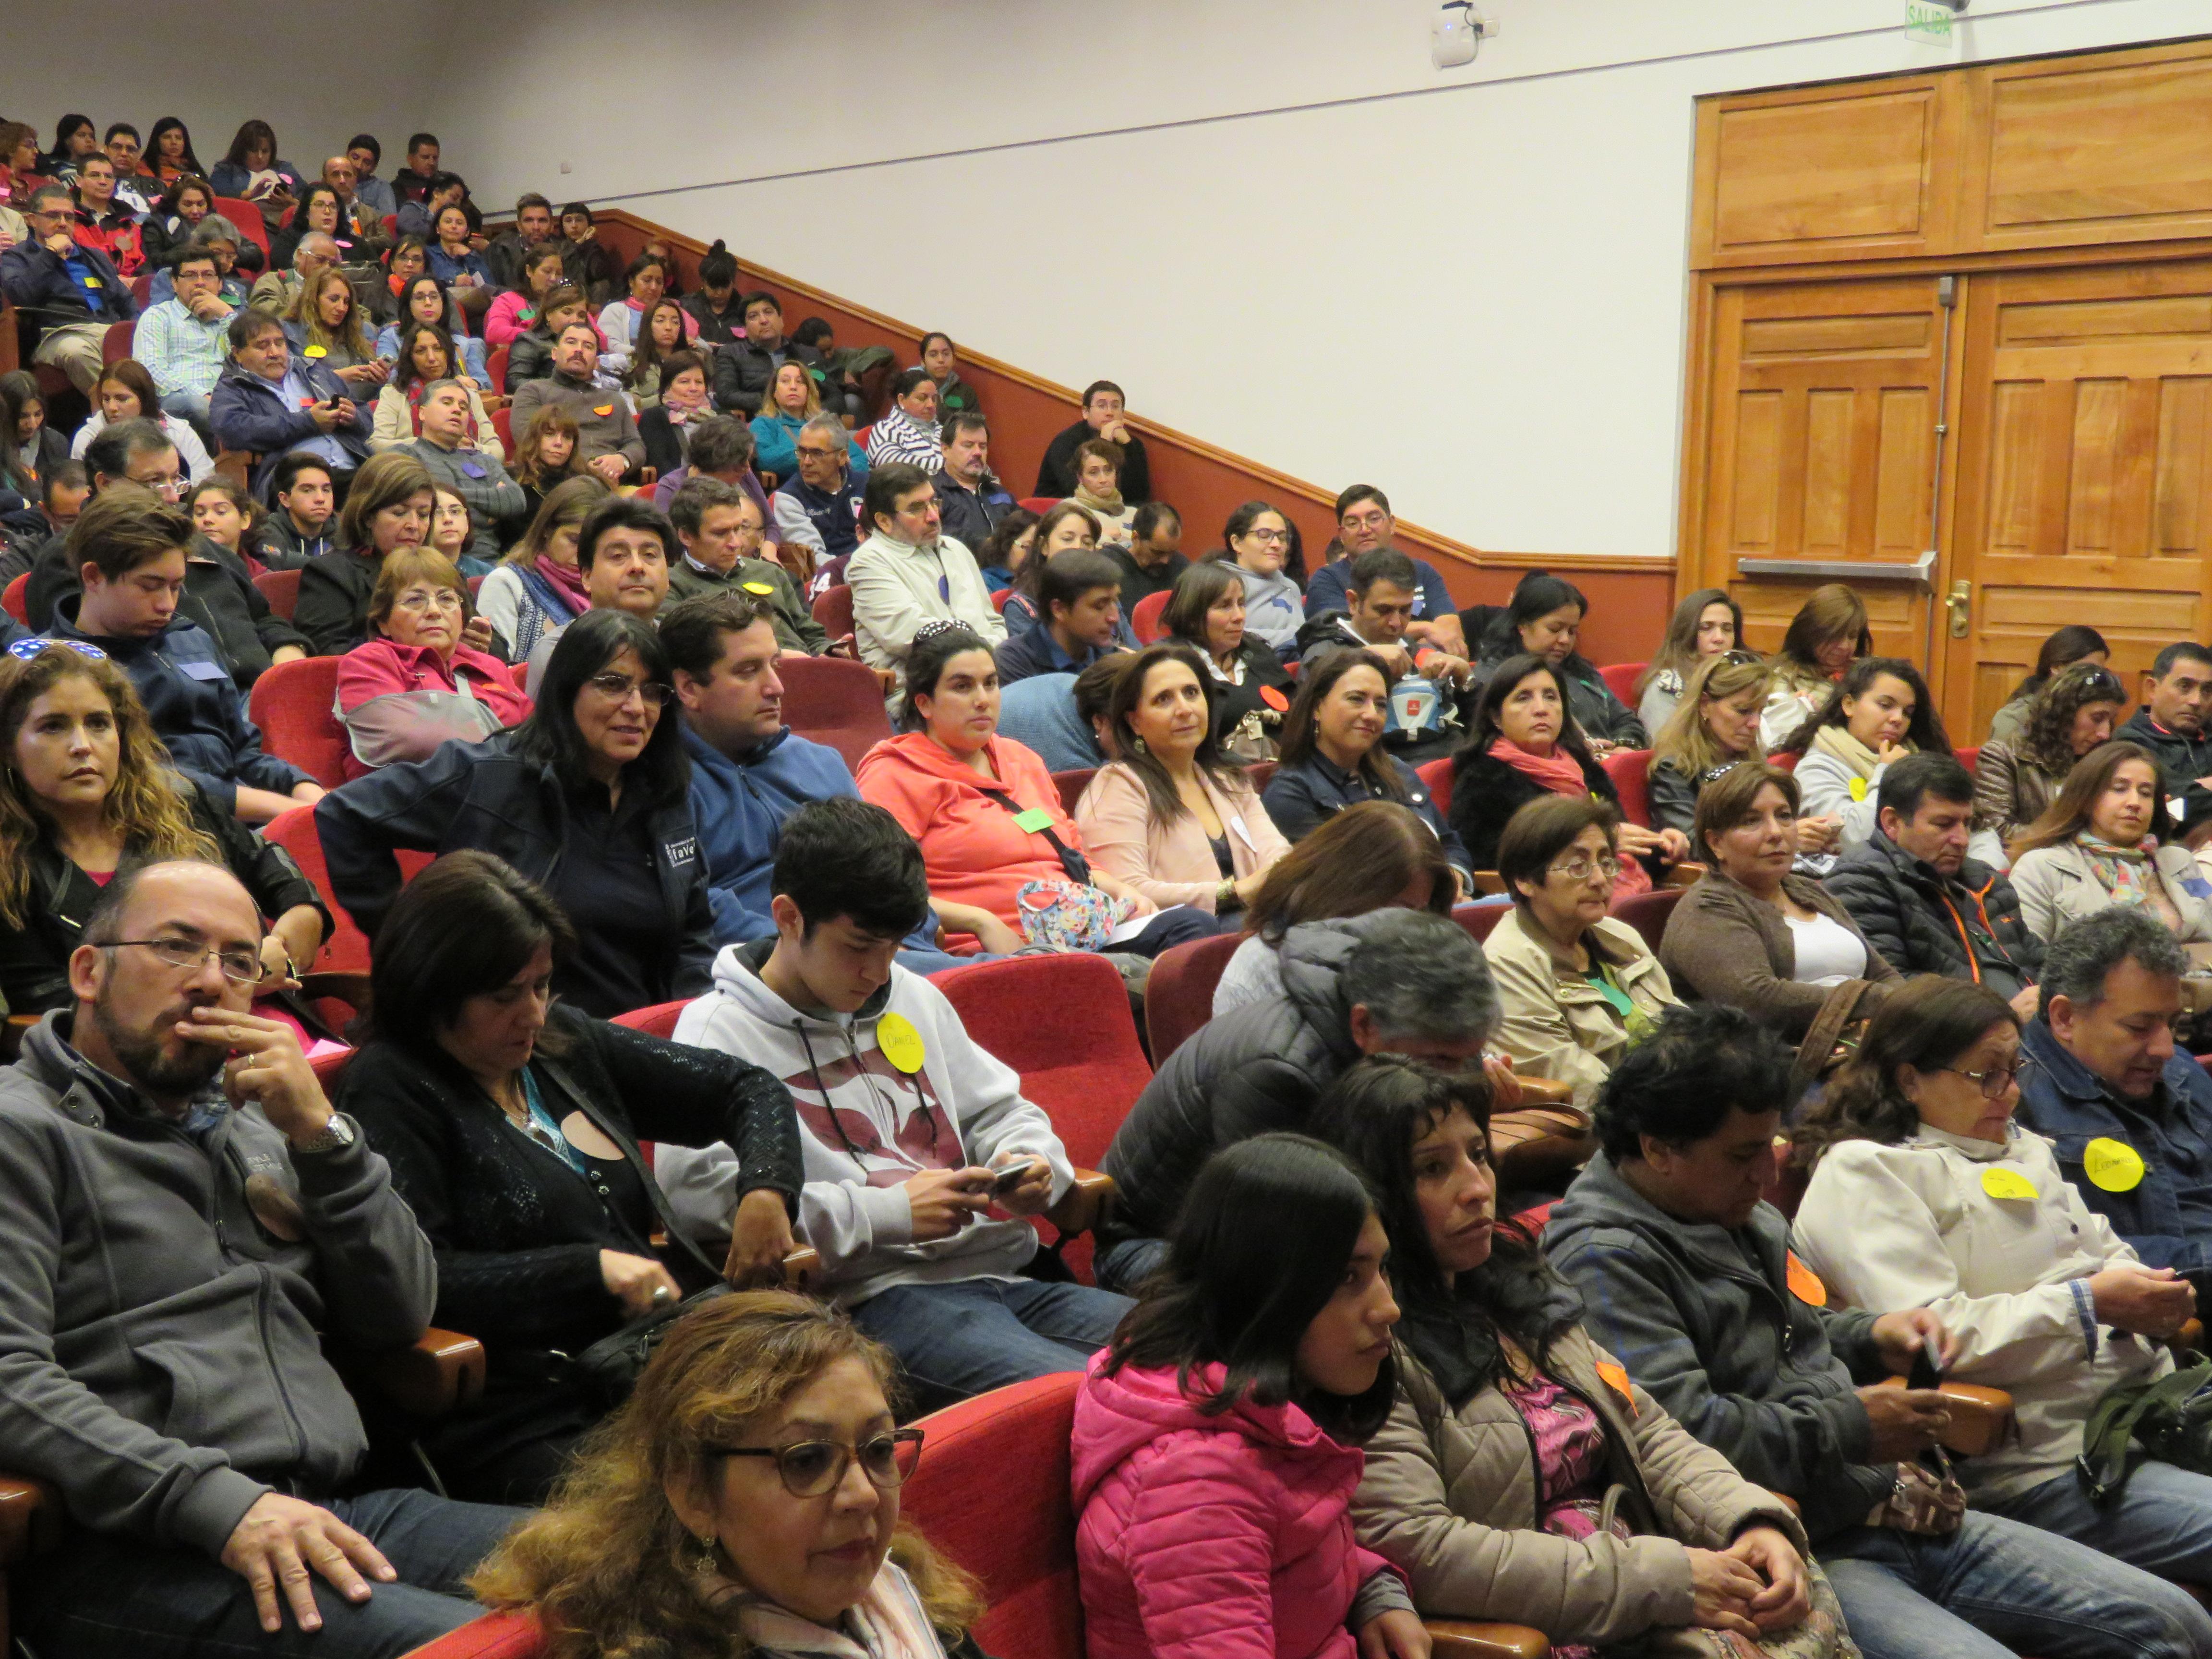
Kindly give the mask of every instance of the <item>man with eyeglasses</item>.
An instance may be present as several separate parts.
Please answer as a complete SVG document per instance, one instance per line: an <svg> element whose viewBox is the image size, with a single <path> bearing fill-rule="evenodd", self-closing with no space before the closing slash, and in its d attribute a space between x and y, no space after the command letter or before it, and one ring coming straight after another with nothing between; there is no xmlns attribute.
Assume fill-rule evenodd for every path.
<svg viewBox="0 0 2212 1659"><path fill-rule="evenodd" d="M262 824L295 804L319 799L325 791L302 770L264 751L260 734L246 716L245 697L212 637L176 613L187 579L186 549L194 533L188 516L139 486L123 483L108 487L88 503L64 544L82 590L56 603L51 632L57 638L88 641L107 653L133 682L151 725L180 770L198 781L220 808L250 823Z"/></svg>
<svg viewBox="0 0 2212 1659"><path fill-rule="evenodd" d="M474 533L470 552L489 562L496 562L504 545L519 536L529 516L529 501L494 452L466 445L470 412L470 392L457 380L436 380L422 390L417 406L418 432L415 438L393 447L420 460L437 483L459 497L469 507Z"/></svg>
<svg viewBox="0 0 2212 1659"><path fill-rule="evenodd" d="M2190 957L2167 929L2144 908L2114 906L2065 926L2051 942L2043 958L2042 1011L2023 1028L2019 1120L2051 1139L2061 1168L2081 1196L2150 1267L2175 1268L2196 1286L2201 1301L2212 1288L2212 1078L2174 1038Z"/></svg>
<svg viewBox="0 0 2212 1659"><path fill-rule="evenodd" d="M843 580L848 561L860 545L863 489L847 477L849 436L837 417L824 414L810 418L795 438L798 476L783 481L772 499L778 540L807 549L815 566L805 590L810 599Z"/></svg>
<svg viewBox="0 0 2212 1659"><path fill-rule="evenodd" d="M904 663L918 628L928 619L960 621L993 647L1005 641L1006 629L972 555L960 542L944 535L930 475L903 463L890 463L872 471L863 493L863 517L871 533L854 554L844 574L852 589L856 640L863 662L891 678L885 701L895 710L902 694Z"/></svg>
<svg viewBox="0 0 2212 1659"><path fill-rule="evenodd" d="M0 289L36 331L32 362L61 368L78 390L90 396L101 369L104 337L110 323L131 320L135 313L128 287L105 253L77 242L75 201L67 187L50 185L37 189L22 211L32 237L0 252Z"/></svg>
<svg viewBox="0 0 2212 1659"><path fill-rule="evenodd" d="M1305 611L1310 617L1334 608L1349 609L1349 580L1353 564L1364 553L1395 548L1395 520L1384 492L1372 484L1355 483L1339 494L1335 507L1341 556L1322 564L1307 580ZM1468 659L1468 652L1457 611L1442 576L1431 562L1407 554L1417 578L1406 635L1419 645L1431 646L1457 658Z"/></svg>
<svg viewBox="0 0 2212 1659"><path fill-rule="evenodd" d="M360 1492L356 1481L368 1447L357 1407L323 1351L326 1339L371 1352L405 1346L425 1331L437 1289L431 1248L356 1124L332 1109L289 1025L251 1012L263 973L263 927L248 891L218 864L161 862L116 872L91 912L68 969L73 1006L44 1016L0 1080L0 1431L12 1468L59 1487L75 1526L68 1546L11 1584L15 1633L40 1653L121 1659L191 1637L222 1651L368 1656L410 1650L477 1615L462 1583L521 1512L450 1502L418 1490Z"/></svg>

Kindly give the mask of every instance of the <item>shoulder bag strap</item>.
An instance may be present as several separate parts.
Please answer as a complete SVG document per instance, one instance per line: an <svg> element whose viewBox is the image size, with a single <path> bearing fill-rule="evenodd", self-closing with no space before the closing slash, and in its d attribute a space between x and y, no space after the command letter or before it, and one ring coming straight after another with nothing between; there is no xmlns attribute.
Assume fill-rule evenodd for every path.
<svg viewBox="0 0 2212 1659"><path fill-rule="evenodd" d="M1053 848L1070 880L1085 887L1092 884L1091 869L1084 855L1067 846L1050 826L1039 830ZM1018 817L1024 810L1015 802L1003 786L979 785L981 793Z"/></svg>
<svg viewBox="0 0 2212 1659"><path fill-rule="evenodd" d="M610 1121L568 1078L564 1069L554 1064L543 1064L541 1073L614 1143L640 1180L649 1204L672 1243L681 1247L708 1274L711 1281L720 1282L726 1277L723 1265L715 1263L684 1233L634 1137Z"/></svg>

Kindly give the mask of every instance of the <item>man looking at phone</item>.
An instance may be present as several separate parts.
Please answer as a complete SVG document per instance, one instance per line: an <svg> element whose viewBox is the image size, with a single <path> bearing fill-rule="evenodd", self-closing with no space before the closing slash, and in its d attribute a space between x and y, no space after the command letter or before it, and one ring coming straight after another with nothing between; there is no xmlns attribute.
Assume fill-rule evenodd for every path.
<svg viewBox="0 0 2212 1659"><path fill-rule="evenodd" d="M267 483L285 453L300 449L315 456L329 468L333 479L348 478L367 456L371 420L369 410L352 401L344 382L319 362L293 358L282 322L265 309L252 307L232 318L227 332L232 356L211 397L210 422L223 447L259 453L252 483L257 496L267 500Z"/></svg>
<svg viewBox="0 0 2212 1659"><path fill-rule="evenodd" d="M1093 1287L1020 1276L1041 1244L1027 1218L1042 1213L1064 1231L1087 1228L1096 1213L1043 1110L1022 1097L1018 1075L969 1039L941 990L893 961L904 938L926 919L930 903L920 849L887 811L854 799L810 801L784 820L771 883L775 935L720 952L712 991L685 1009L678 1041L746 1056L781 1076L795 1099L806 1163L798 1231L823 1259L823 1292L847 1309L858 1327L896 1352L924 1412L1018 1381L1082 1369L1132 1305L1126 1298ZM681 1219L705 1234L727 1227L738 1169L729 1147L660 1150L656 1170Z"/></svg>

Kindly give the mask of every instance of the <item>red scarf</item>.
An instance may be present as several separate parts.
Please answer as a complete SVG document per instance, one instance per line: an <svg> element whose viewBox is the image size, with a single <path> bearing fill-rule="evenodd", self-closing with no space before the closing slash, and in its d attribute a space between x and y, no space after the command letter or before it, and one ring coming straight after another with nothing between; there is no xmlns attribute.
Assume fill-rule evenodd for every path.
<svg viewBox="0 0 2212 1659"><path fill-rule="evenodd" d="M550 558L542 557L534 562L534 569L571 602L575 611L580 614L592 608L584 575L580 568L573 566L562 566Z"/></svg>
<svg viewBox="0 0 2212 1659"><path fill-rule="evenodd" d="M1589 787L1578 761L1571 751L1559 746L1548 758L1528 752L1501 733L1492 739L1488 753L1502 760L1548 793L1577 798L1589 793Z"/></svg>

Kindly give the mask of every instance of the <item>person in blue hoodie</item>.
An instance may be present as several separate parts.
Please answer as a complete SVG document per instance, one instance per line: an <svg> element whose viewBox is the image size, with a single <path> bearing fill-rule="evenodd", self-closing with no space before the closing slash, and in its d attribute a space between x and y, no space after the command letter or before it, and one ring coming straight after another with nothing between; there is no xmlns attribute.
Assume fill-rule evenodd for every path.
<svg viewBox="0 0 2212 1659"><path fill-rule="evenodd" d="M211 635L175 615L186 575L185 550L195 532L189 517L141 485L112 483L88 502L69 535L69 559L82 574L82 591L56 604L51 636L95 647L113 659L135 684L152 726L181 771L200 785L220 809L251 823L264 823L296 804L319 800L325 792L306 772L264 751L260 734L247 717L244 698Z"/></svg>
<svg viewBox="0 0 2212 1659"><path fill-rule="evenodd" d="M726 589L678 601L659 617L659 637L673 664L685 748L691 759L691 806L707 875L717 947L775 938L770 882L784 821L807 802L860 796L850 770L839 751L797 734L783 724L782 687L774 668L780 653L770 605L739 590ZM906 940L897 960L912 972L927 974L975 960L944 953L931 915Z"/></svg>

